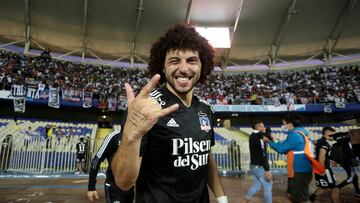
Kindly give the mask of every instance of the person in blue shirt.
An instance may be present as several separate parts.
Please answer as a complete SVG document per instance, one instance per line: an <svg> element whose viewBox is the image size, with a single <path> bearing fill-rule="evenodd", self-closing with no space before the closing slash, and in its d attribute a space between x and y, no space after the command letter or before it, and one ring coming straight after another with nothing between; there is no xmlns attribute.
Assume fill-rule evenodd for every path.
<svg viewBox="0 0 360 203"><path fill-rule="evenodd" d="M292 114L290 114L283 117L282 120L283 128L287 130L287 137L285 141L281 142L276 142L267 140L271 148L273 148L277 153L287 154L288 175L289 179L288 186L288 192L290 196L292 202L307 202L309 194L309 185L312 179L312 166L310 161L305 154L305 147L306 141L304 137L309 135L308 131L300 126L301 122L299 117Z"/></svg>

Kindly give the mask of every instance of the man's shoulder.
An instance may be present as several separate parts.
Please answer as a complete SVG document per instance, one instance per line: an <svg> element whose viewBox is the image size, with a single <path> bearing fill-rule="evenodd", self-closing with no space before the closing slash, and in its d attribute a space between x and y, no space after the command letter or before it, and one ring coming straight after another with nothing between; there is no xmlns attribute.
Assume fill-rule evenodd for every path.
<svg viewBox="0 0 360 203"><path fill-rule="evenodd" d="M212 113L214 113L214 111L211 105L205 100L196 95L195 94L193 98L195 99L196 104L202 108L202 109L206 109L208 111Z"/></svg>
<svg viewBox="0 0 360 203"><path fill-rule="evenodd" d="M300 135L302 138L302 135L308 136L309 134L309 132L304 128L298 127L290 131L289 132L290 135L298 135L296 136Z"/></svg>

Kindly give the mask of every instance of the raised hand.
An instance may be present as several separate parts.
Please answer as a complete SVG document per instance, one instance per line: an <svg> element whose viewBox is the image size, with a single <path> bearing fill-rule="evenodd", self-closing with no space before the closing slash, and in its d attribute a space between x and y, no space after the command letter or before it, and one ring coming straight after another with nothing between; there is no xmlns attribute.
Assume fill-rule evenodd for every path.
<svg viewBox="0 0 360 203"><path fill-rule="evenodd" d="M175 104L169 107L163 109L157 101L153 98L149 96L150 92L153 90L160 79L160 75L156 73L151 79L143 88L135 98L132 87L127 83L125 85L126 92L128 104L128 112L126 122L124 128L124 132L129 136L128 139L141 139L144 134L145 134L154 126L158 119L175 111L178 109L179 105Z"/></svg>

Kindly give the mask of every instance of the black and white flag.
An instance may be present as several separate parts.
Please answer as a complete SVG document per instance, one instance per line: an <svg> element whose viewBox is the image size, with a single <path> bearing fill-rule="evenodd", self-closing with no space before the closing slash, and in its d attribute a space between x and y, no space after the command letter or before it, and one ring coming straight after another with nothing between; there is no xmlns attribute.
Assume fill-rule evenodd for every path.
<svg viewBox="0 0 360 203"><path fill-rule="evenodd" d="M118 101L118 110L126 110L127 106L127 98L123 96L120 96L119 100Z"/></svg>
<svg viewBox="0 0 360 203"><path fill-rule="evenodd" d="M26 101L25 103L25 98L23 97L15 97L13 100L14 107L14 111L16 112L23 113L25 112L25 107L26 105L25 106Z"/></svg>
<svg viewBox="0 0 360 203"><path fill-rule="evenodd" d="M92 106L92 93L90 92L84 92L83 97L83 108L91 108Z"/></svg>
<svg viewBox="0 0 360 203"><path fill-rule="evenodd" d="M48 106L55 108L60 108L60 104L59 91L57 88L50 88L49 91L49 93Z"/></svg>

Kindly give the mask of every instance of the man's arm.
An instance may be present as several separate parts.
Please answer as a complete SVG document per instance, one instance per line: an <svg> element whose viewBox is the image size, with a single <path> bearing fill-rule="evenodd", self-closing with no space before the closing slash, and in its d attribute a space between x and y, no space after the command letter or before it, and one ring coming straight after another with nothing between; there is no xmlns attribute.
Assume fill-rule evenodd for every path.
<svg viewBox="0 0 360 203"><path fill-rule="evenodd" d="M91 163L89 175L89 179L87 196L90 201L93 201L95 197L95 199L99 199L96 189L96 182L97 174L101 164L104 160L106 158L111 154L114 153L117 147L118 143L118 138L116 137L118 133L121 133L118 131L114 131L114 132L108 135L104 140L97 153L94 157Z"/></svg>
<svg viewBox="0 0 360 203"><path fill-rule="evenodd" d="M208 183L207 183L211 190L217 198L225 196L225 192L217 170L217 165L213 157L211 151L209 154L209 162L208 179Z"/></svg>
<svg viewBox="0 0 360 203"><path fill-rule="evenodd" d="M88 191L92 191L96 190L96 180L98 171L102 162L111 154L115 153L115 151L118 145L118 139L117 134L121 132L116 130L108 135L103 141L96 154L92 160L90 168L89 177Z"/></svg>
<svg viewBox="0 0 360 203"><path fill-rule="evenodd" d="M123 190L127 190L131 188L135 183L139 174L142 158L138 155L140 155L140 149L141 139L136 139L132 140L128 132L124 132L121 143L119 147L112 160L112 169L115 180L117 186Z"/></svg>
<svg viewBox="0 0 360 203"><path fill-rule="evenodd" d="M318 160L324 167L325 165L326 151L325 149L321 148L320 147L319 156L319 160Z"/></svg>
<svg viewBox="0 0 360 203"><path fill-rule="evenodd" d="M269 144L273 149L279 153L285 154L296 147L298 143L297 140L297 136L296 136L293 134L289 134L284 142L277 142L277 143L270 141Z"/></svg>
<svg viewBox="0 0 360 203"><path fill-rule="evenodd" d="M160 75L156 74L144 87L136 97L135 97L132 89L130 85L126 83L125 86L128 104L128 112L125 124L123 128L122 140L120 145L112 160L112 170L117 186L123 190L129 190L135 183L139 174L142 159L139 155L141 142L142 137L154 126L158 119L177 110L180 105L176 104L163 109L157 101L149 95L160 79Z"/></svg>

